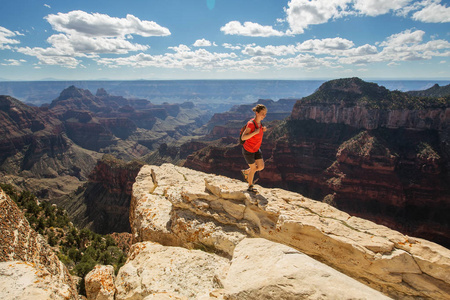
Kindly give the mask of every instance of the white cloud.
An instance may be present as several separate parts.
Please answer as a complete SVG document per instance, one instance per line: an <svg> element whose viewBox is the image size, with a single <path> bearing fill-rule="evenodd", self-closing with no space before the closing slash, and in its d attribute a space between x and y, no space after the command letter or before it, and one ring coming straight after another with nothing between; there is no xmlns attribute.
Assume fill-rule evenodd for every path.
<svg viewBox="0 0 450 300"><path fill-rule="evenodd" d="M375 56L377 61L394 62L403 61L428 60L434 57L444 57L450 55L450 43L445 40L434 40L424 43L423 42L424 31L418 30L415 31L408 30L391 36L379 45L385 48Z"/></svg>
<svg viewBox="0 0 450 300"><path fill-rule="evenodd" d="M279 65L288 68L295 68L307 70L312 70L317 69L323 66L329 67L333 67L332 66L329 62L322 58L318 58L312 55L308 54L300 54L293 58L281 59L279 61Z"/></svg>
<svg viewBox="0 0 450 300"><path fill-rule="evenodd" d="M89 54L108 53L121 54L125 54L131 51L144 51L148 49L148 46L137 44L133 44L128 41L121 38L91 37L76 34L72 35L59 34L53 35L47 40L54 48L63 50L64 54L72 54L76 56L83 56Z"/></svg>
<svg viewBox="0 0 450 300"><path fill-rule="evenodd" d="M75 58L68 55L58 49L52 48L46 48L46 49L38 47L32 48L26 47L24 48L18 48L17 51L26 55L33 56L39 59L39 64L48 65L58 65L69 68L75 68L81 62Z"/></svg>
<svg viewBox="0 0 450 300"><path fill-rule="evenodd" d="M19 66L23 63L27 61L26 60L20 59L21 60L11 59L5 59L3 60L7 63L1 63L0 65L7 66Z"/></svg>
<svg viewBox="0 0 450 300"><path fill-rule="evenodd" d="M233 45L228 43L224 43L221 45L225 48L233 50L240 50L241 48L241 46L237 45Z"/></svg>
<svg viewBox="0 0 450 300"><path fill-rule="evenodd" d="M391 36L387 38L387 40L381 43L380 46L392 47L396 47L401 46L407 44L416 44L422 42L425 32L421 30L417 30L412 32L411 30L406 30L402 32L397 34L391 35Z"/></svg>
<svg viewBox="0 0 450 300"><path fill-rule="evenodd" d="M290 29L286 31L285 35L290 35L303 34L306 29L313 25L317 25L327 23L331 20L347 16L377 16L389 13L399 16L406 17L413 12L412 19L418 21L432 23L439 23L450 22L450 7L439 4L441 0L425 0L421 1L405 0L290 0L285 8L286 17L285 21L289 24ZM282 22L278 18L276 22Z"/></svg>
<svg viewBox="0 0 450 300"><path fill-rule="evenodd" d="M127 66L139 68L144 67L173 68L180 69L189 69L208 70L216 68L219 69L229 65L230 60L233 61L238 57L233 53L222 53L210 52L204 49L199 49L193 52L187 45L180 45L175 47L168 47L176 53L166 53L163 55L151 55L142 53L128 57L118 58L99 58L95 59L98 64L110 67L121 66Z"/></svg>
<svg viewBox="0 0 450 300"><path fill-rule="evenodd" d="M446 23L450 22L450 7L444 6L440 4L434 3L432 3L419 11L414 13L412 17L415 20L427 23Z"/></svg>
<svg viewBox="0 0 450 300"><path fill-rule="evenodd" d="M242 25L239 21L231 21L219 29L223 32L228 35L236 35L256 37L282 36L286 34L276 30L271 26L264 26L256 23L250 22L246 22Z"/></svg>
<svg viewBox="0 0 450 300"><path fill-rule="evenodd" d="M54 65L60 65L71 68L79 66L80 61L75 57L96 57L100 54L110 53L111 54L126 54L131 51L144 51L149 50L150 46L133 43L127 40L132 39L133 35L140 35L145 37L170 35L170 31L166 28L160 26L154 22L150 21L143 21L131 15L127 15L125 19L111 17L107 15L95 13L91 14L81 11L72 11L68 13L59 13L56 15L49 15L45 18L51 25L53 29L62 33L52 35L46 41L52 46L48 48L42 48L38 47L34 48L18 48L17 51L27 55L34 56L38 58L41 64Z"/></svg>
<svg viewBox="0 0 450 300"><path fill-rule="evenodd" d="M241 52L244 54L251 56L281 56L292 55L296 53L296 49L294 45L290 45L286 46L284 45L278 46L274 46L270 45L265 47L257 46L248 46Z"/></svg>
<svg viewBox="0 0 450 300"><path fill-rule="evenodd" d="M212 43L210 41L203 38L203 39L196 40L194 44L192 45L195 47L207 47L212 46Z"/></svg>
<svg viewBox="0 0 450 300"><path fill-rule="evenodd" d="M307 0L292 0L288 2L288 6L285 10L287 16L286 19L290 27L289 34L302 34L310 25L314 25L326 23L331 19L340 17L345 14L349 0L328 0L324 1L316 0L311 1Z"/></svg>
<svg viewBox="0 0 450 300"><path fill-rule="evenodd" d="M308 40L298 45L297 48L299 51L312 52L319 54L331 53L332 51L339 50L347 50L353 47L354 45L353 41L337 37L336 38L316 39Z"/></svg>
<svg viewBox="0 0 450 300"><path fill-rule="evenodd" d="M355 0L354 7L357 10L361 13L365 15L372 16L376 16L385 14L391 11L395 11L401 9L411 2L413 0Z"/></svg>
<svg viewBox="0 0 450 300"><path fill-rule="evenodd" d="M438 63L442 64L446 64L448 62L444 60L443 60Z"/></svg>
<svg viewBox="0 0 450 300"><path fill-rule="evenodd" d="M138 18L129 14L124 18L119 18L111 17L108 15L96 13L91 14L79 10L66 13L59 13L56 15L52 14L45 17L45 18L51 25L54 30L69 34L81 34L85 36L96 37L119 37L124 38L128 35L138 35L146 37L155 36L166 36L171 34L168 28L163 27L152 21L142 21Z"/></svg>
<svg viewBox="0 0 450 300"><path fill-rule="evenodd" d="M51 6L47 4L44 4L44 7L51 8Z"/></svg>
<svg viewBox="0 0 450 300"><path fill-rule="evenodd" d="M15 36L18 35L18 34L7 29L1 26L0 27L0 50L5 49L10 49L12 48L8 45L11 44L18 44L21 42L20 41L13 39L10 38Z"/></svg>

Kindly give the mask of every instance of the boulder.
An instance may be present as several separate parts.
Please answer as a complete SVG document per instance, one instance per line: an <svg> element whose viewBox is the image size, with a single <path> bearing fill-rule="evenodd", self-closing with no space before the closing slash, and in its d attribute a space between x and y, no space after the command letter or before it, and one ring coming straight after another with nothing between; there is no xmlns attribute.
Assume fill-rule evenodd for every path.
<svg viewBox="0 0 450 300"><path fill-rule="evenodd" d="M88 273L85 278L85 287L87 298L89 300L114 300L115 289L114 280L115 282L114 267L110 265L96 265L93 270Z"/></svg>
<svg viewBox="0 0 450 300"><path fill-rule="evenodd" d="M116 281L116 300L141 299L195 299L208 296L210 292L221 288L221 283L226 275L229 267L229 261L223 257L198 250L190 250L179 247L170 247L151 242L134 243L129 252L129 257L126 263L119 271ZM177 296L174 298L169 298L173 295Z"/></svg>

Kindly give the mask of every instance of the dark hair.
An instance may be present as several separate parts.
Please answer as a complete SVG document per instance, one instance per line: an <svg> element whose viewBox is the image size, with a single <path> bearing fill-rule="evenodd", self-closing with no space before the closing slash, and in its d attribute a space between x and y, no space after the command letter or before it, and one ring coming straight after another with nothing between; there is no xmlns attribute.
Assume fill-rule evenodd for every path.
<svg viewBox="0 0 450 300"><path fill-rule="evenodd" d="M261 104L257 104L252 110L255 112L259 113L260 111L266 109L265 105Z"/></svg>

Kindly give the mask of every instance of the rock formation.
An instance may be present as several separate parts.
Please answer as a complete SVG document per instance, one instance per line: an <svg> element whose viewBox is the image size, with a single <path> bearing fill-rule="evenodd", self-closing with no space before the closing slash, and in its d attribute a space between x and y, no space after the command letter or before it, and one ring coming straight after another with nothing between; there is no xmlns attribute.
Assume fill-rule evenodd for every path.
<svg viewBox="0 0 450 300"><path fill-rule="evenodd" d="M86 180L95 163L98 155L81 148L72 142L67 136L63 123L45 109L40 109L28 106L13 98L6 96L0 96L0 170L2 182L11 183L33 192L38 196L43 197L59 196L76 188L82 180Z"/></svg>
<svg viewBox="0 0 450 300"><path fill-rule="evenodd" d="M37 234L30 226L24 215L15 203L0 189L0 299L78 299L78 295L76 291L75 283L72 279L67 269L61 262L41 235Z"/></svg>
<svg viewBox="0 0 450 300"><path fill-rule="evenodd" d="M87 274L85 278L86 295L88 300L114 300L115 291L115 287L114 283L115 279L114 271L114 267L110 265L106 266L96 265L94 269Z"/></svg>
<svg viewBox="0 0 450 300"><path fill-rule="evenodd" d="M236 260L244 258L236 255L237 245L248 237L259 237L289 246L308 255L389 296L404 299L422 298L429 299L445 299L450 297L450 250L426 240L406 236L388 228L357 217L353 217L329 205L306 198L299 194L279 189L269 189L257 186L260 193L256 195L246 192L246 184L233 179L200 172L181 167L166 164L161 166L144 166L137 177L133 189L133 196L130 211L130 222L135 243L151 241L168 246L180 246L208 250ZM239 296L239 284L234 282L228 292L232 290ZM255 281L254 295L259 295L256 290L262 290ZM303 292L314 294L311 290ZM141 286L133 289L142 290Z"/></svg>

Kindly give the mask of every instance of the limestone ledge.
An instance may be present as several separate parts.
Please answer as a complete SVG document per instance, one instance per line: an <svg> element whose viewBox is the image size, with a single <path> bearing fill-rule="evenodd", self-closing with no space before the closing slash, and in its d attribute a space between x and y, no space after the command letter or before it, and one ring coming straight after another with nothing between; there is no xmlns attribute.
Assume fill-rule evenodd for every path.
<svg viewBox="0 0 450 300"><path fill-rule="evenodd" d="M260 193L256 195L246 192L246 183L225 177L200 172L168 164L160 166L145 165L139 173L134 184L130 212L130 221L134 242L151 241L164 245L203 249L216 252L229 258L233 256L234 247L246 237L260 237L290 246L356 279L361 282L394 298L411 299L415 298L446 299L450 298L450 250L431 242L417 238L409 237L388 228L360 218L353 217L326 204L306 198L299 194L279 189L268 189L257 186Z"/></svg>

